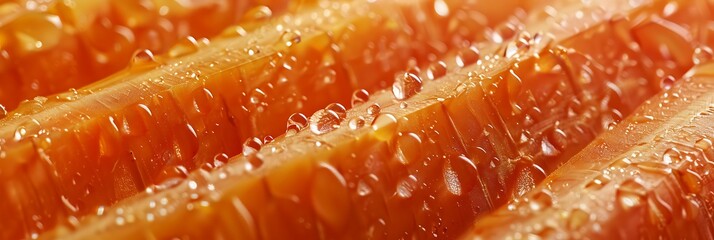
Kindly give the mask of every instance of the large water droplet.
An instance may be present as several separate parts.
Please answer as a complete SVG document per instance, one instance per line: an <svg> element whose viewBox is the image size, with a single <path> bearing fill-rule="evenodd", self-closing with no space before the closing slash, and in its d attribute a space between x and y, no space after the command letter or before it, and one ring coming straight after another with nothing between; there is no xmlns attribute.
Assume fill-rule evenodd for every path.
<svg viewBox="0 0 714 240"><path fill-rule="evenodd" d="M437 15L444 17L448 16L450 11L448 4L443 0L435 0L434 3L434 10Z"/></svg>
<svg viewBox="0 0 714 240"><path fill-rule="evenodd" d="M306 127L308 123L308 119L307 118L304 114L300 113L294 113L288 118L287 125L287 132L293 131L296 132L301 130L305 127Z"/></svg>
<svg viewBox="0 0 714 240"><path fill-rule="evenodd" d="M366 196L372 193L372 188L366 183L362 180L360 180L357 185L357 192L359 196Z"/></svg>
<svg viewBox="0 0 714 240"><path fill-rule="evenodd" d="M673 147L666 150L665 151L663 154L662 159L663 160L665 164L671 164L676 163L674 164L681 162L682 159L681 154L679 150Z"/></svg>
<svg viewBox="0 0 714 240"><path fill-rule="evenodd" d="M340 120L344 119L346 116L346 110L344 106L338 103L331 103L333 104L329 104L325 109L336 113Z"/></svg>
<svg viewBox="0 0 714 240"><path fill-rule="evenodd" d="M544 155L550 157L556 156L560 153L559 152L550 142L547 138L543 138L541 142L541 151L543 154Z"/></svg>
<svg viewBox="0 0 714 240"><path fill-rule="evenodd" d="M239 25L233 25L235 26L230 26L223 30L219 36L222 37L226 38L233 37L239 37L247 35L248 33L245 28Z"/></svg>
<svg viewBox="0 0 714 240"><path fill-rule="evenodd" d="M309 121L310 129L314 134L319 135L326 133L339 128L340 118L338 114L331 110L321 109L316 112L310 117Z"/></svg>
<svg viewBox="0 0 714 240"><path fill-rule="evenodd" d="M286 46L290 47L297 44L301 42L301 36L300 32L296 31L288 31L284 33L283 33L282 37L281 37L284 42Z"/></svg>
<svg viewBox="0 0 714 240"><path fill-rule="evenodd" d="M420 77L415 74L411 73L405 73L396 79L392 86L392 92L394 96L397 100L404 100L409 98L421 91L422 87L422 81Z"/></svg>
<svg viewBox="0 0 714 240"><path fill-rule="evenodd" d="M131 71L138 70L144 70L148 69L153 68L159 65L159 63L155 58L153 54L150 50L146 49L141 49L143 50L137 50L133 55L130 68L133 70Z"/></svg>
<svg viewBox="0 0 714 240"><path fill-rule="evenodd" d="M271 17L272 17L273 13L273 11L268 7L264 5L260 5L253 8L247 11L244 15L244 19L247 20L259 21L260 20L266 20Z"/></svg>
<svg viewBox="0 0 714 240"><path fill-rule="evenodd" d="M190 36L185 38L184 38L177 43L172 47L169 49L168 54L170 57L175 58L185 56L192 53L197 52L199 48L199 44L196 39Z"/></svg>
<svg viewBox="0 0 714 240"><path fill-rule="evenodd" d="M438 61L438 62L431 64L429 68L427 69L426 74L427 78L430 80L435 80L442 77L446 75L447 71L447 67L446 63L442 61Z"/></svg>
<svg viewBox="0 0 714 240"><path fill-rule="evenodd" d="M242 151L243 155L247 156L250 155L255 154L259 151L262 146L262 142L259 138L255 137L247 139L243 144L243 148Z"/></svg>
<svg viewBox="0 0 714 240"><path fill-rule="evenodd" d="M461 50L457 55L455 60L458 67L462 68L477 62L479 60L480 56L480 51L475 46L471 46L469 47Z"/></svg>
<svg viewBox="0 0 714 240"><path fill-rule="evenodd" d="M701 46L696 48L695 47L694 52L692 58L694 65L698 65L711 60L714 58L714 53L710 47L706 46Z"/></svg>
<svg viewBox="0 0 714 240"><path fill-rule="evenodd" d="M370 105L366 110L367 115L371 116L375 116L379 114L381 111L381 106L380 108L379 104L375 103L375 104Z"/></svg>

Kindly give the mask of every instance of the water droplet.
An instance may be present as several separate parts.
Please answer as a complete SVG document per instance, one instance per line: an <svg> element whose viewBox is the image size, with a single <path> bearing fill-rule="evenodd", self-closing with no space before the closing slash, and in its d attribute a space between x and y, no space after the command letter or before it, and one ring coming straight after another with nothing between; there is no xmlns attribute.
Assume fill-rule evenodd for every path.
<svg viewBox="0 0 714 240"><path fill-rule="evenodd" d="M0 104L0 119L1 119L7 116L8 112L5 107L4 105Z"/></svg>
<svg viewBox="0 0 714 240"><path fill-rule="evenodd" d="M427 78L430 80L435 80L442 77L446 75L447 71L447 67L446 63L442 61L438 61L438 62L431 64L429 68L427 69L426 74Z"/></svg>
<svg viewBox="0 0 714 240"><path fill-rule="evenodd" d="M398 77L395 81L392 86L392 92L394 96L397 100L404 100L409 98L421 91L422 87L422 81L420 77L412 73L405 73Z"/></svg>
<svg viewBox="0 0 714 240"><path fill-rule="evenodd" d="M360 180L357 185L357 192L359 196L366 196L372 193L372 189L368 184L361 180Z"/></svg>
<svg viewBox="0 0 714 240"><path fill-rule="evenodd" d="M214 155L213 160L213 166L217 168L218 167L225 165L228 161L229 157L227 154L223 153L219 153L219 154Z"/></svg>
<svg viewBox="0 0 714 240"><path fill-rule="evenodd" d="M548 138L543 138L541 142L541 151L545 156L552 157L557 156L560 152L546 139Z"/></svg>
<svg viewBox="0 0 714 240"><path fill-rule="evenodd" d="M13 140L17 142L18 141L22 140L27 133L27 131L25 127L24 126L20 126L15 129Z"/></svg>
<svg viewBox="0 0 714 240"><path fill-rule="evenodd" d="M660 87L665 90L667 90L669 89L675 84L676 80L673 76L669 75L662 79L660 83Z"/></svg>
<svg viewBox="0 0 714 240"><path fill-rule="evenodd" d="M552 145L556 147L556 149L561 150L565 149L567 147L568 143L568 138L566 133L562 130L558 128L555 128L551 133L549 138L551 141Z"/></svg>
<svg viewBox="0 0 714 240"><path fill-rule="evenodd" d="M218 36L226 38L235 37L239 37L247 35L248 33L246 30L246 29L239 25L233 25L235 26L230 26L223 30L221 34Z"/></svg>
<svg viewBox="0 0 714 240"><path fill-rule="evenodd" d="M513 38L516 35L518 27L512 22L508 22L499 25L492 29L490 33L487 33L488 37L489 35L491 39L494 43L502 43L509 39Z"/></svg>
<svg viewBox="0 0 714 240"><path fill-rule="evenodd" d="M202 88L194 90L193 97L193 104L195 111L202 114L206 114L210 112L214 103L214 98L213 94L209 89L205 88Z"/></svg>
<svg viewBox="0 0 714 240"><path fill-rule="evenodd" d="M695 47L694 52L692 58L694 65L698 65L711 60L714 58L714 53L710 47L706 46L701 46L696 48Z"/></svg>
<svg viewBox="0 0 714 240"><path fill-rule="evenodd" d="M153 54L150 50L146 49L142 49L144 50L137 50L133 55L131 62L131 67L129 67L133 70L144 70L148 69L153 68L159 65L159 63L155 58Z"/></svg>
<svg viewBox="0 0 714 240"><path fill-rule="evenodd" d="M449 7L445 1L443 0L435 0L434 3L434 10L437 15L444 17L448 16L450 11L449 8Z"/></svg>
<svg viewBox="0 0 714 240"><path fill-rule="evenodd" d="M306 127L308 123L308 119L307 118L304 114L300 113L294 113L288 118L287 125L287 131L294 131L296 132L301 130Z"/></svg>
<svg viewBox="0 0 714 240"><path fill-rule="evenodd" d="M354 91L352 95L351 101L351 105L353 108L369 100L370 95L368 91L364 89L359 89L355 91Z"/></svg>
<svg viewBox="0 0 714 240"><path fill-rule="evenodd" d="M269 7L262 5L253 8L249 10L244 14L244 18L247 20L259 21L260 20L266 20L271 17L272 17L273 13L271 9Z"/></svg>
<svg viewBox="0 0 714 240"><path fill-rule="evenodd" d="M366 122L364 118L362 116L358 116L356 117L351 119L348 123L350 129L355 130L356 130L363 127L364 126Z"/></svg>
<svg viewBox="0 0 714 240"><path fill-rule="evenodd" d="M321 163L313 175L310 198L312 199L312 207L316 215L329 227L333 229L338 229L345 225L349 221L351 212L350 207L351 198L346 185L346 181L343 175L333 166L325 163Z"/></svg>
<svg viewBox="0 0 714 240"><path fill-rule="evenodd" d="M503 56L507 58L511 58L517 55L521 55L523 54L531 48L530 42L531 38L530 37L526 32L522 32L518 38L515 41L508 44L506 46L503 53Z"/></svg>
<svg viewBox="0 0 714 240"><path fill-rule="evenodd" d="M402 164L406 165L413 161L418 160L421 156L422 140L417 134L413 133L407 133L403 134L397 138L396 147L397 156L399 160Z"/></svg>
<svg viewBox="0 0 714 240"><path fill-rule="evenodd" d="M251 104L256 105L258 105L262 103L267 96L265 92L259 88L256 88L251 92L249 100Z"/></svg>
<svg viewBox="0 0 714 240"><path fill-rule="evenodd" d="M455 60L458 67L462 68L477 62L479 60L480 56L480 52L475 46L471 46L469 47L461 50L457 55Z"/></svg>
<svg viewBox="0 0 714 240"><path fill-rule="evenodd" d="M17 49L21 53L31 53L53 48L61 42L63 34L63 24L59 16L47 13L33 12L25 12L27 13L20 14L13 21L11 25L16 27L11 31L7 31L7 33L12 33L14 36Z"/></svg>
<svg viewBox="0 0 714 240"><path fill-rule="evenodd" d="M321 109L314 113L309 119L310 123L309 122L310 129L314 134L319 135L326 133L339 128L340 118L338 114L331 110Z"/></svg>
<svg viewBox="0 0 714 240"><path fill-rule="evenodd" d="M405 102L401 102L399 105L400 108L402 109L406 109L408 106L409 105Z"/></svg>
<svg viewBox="0 0 714 240"><path fill-rule="evenodd" d="M267 144L273 141L274 139L274 137L270 135L266 135L265 137L264 135L263 141L263 145Z"/></svg>
<svg viewBox="0 0 714 240"><path fill-rule="evenodd" d="M346 116L346 110L344 106L338 103L331 103L333 104L329 104L325 109L336 113L340 120L344 119Z"/></svg>
<svg viewBox="0 0 714 240"><path fill-rule="evenodd" d="M259 46L254 46L256 45L252 46L251 46L244 49L244 52L248 54L249 56L253 56L260 53L261 51Z"/></svg>
<svg viewBox="0 0 714 240"><path fill-rule="evenodd" d="M285 42L286 46L290 47L301 42L301 36L300 32L296 31L286 31L282 36L282 40Z"/></svg>
<svg viewBox="0 0 714 240"><path fill-rule="evenodd" d="M254 137L246 140L243 144L243 148L242 153L246 156L250 155L255 154L259 151L262 145L262 143L260 139L256 137Z"/></svg>
<svg viewBox="0 0 714 240"><path fill-rule="evenodd" d="M371 105L366 109L366 113L370 116L374 116L378 115L381 111L381 107L376 103L375 103Z"/></svg>
<svg viewBox="0 0 714 240"><path fill-rule="evenodd" d="M414 175L410 175L404 179L397 184L396 193L399 197L404 198L410 198L412 195L417 186L417 179Z"/></svg>
<svg viewBox="0 0 714 240"><path fill-rule="evenodd" d="M189 37L186 37L181 40L168 50L168 55L173 58L176 58L188 55L197 52L199 49L199 44L195 38L191 36L187 36Z"/></svg>
<svg viewBox="0 0 714 240"><path fill-rule="evenodd" d="M663 154L662 159L663 160L665 164L671 164L676 163L674 164L681 162L682 159L681 154L679 150L673 147L666 150L665 151Z"/></svg>
<svg viewBox="0 0 714 240"><path fill-rule="evenodd" d="M619 204L624 210L628 210L641 204L646 200L646 190L642 184L633 179L627 179L618 186L616 194Z"/></svg>
<svg viewBox="0 0 714 240"><path fill-rule="evenodd" d="M391 139L395 132L397 127L397 120L395 116L386 112L385 114L381 114L377 116L371 126L374 132L375 137L379 140L384 141Z"/></svg>

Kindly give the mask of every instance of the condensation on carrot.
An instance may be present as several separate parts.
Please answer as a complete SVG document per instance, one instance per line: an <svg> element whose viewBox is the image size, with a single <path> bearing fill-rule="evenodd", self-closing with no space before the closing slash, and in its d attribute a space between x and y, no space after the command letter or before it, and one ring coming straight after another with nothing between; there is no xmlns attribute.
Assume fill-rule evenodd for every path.
<svg viewBox="0 0 714 240"><path fill-rule="evenodd" d="M711 209L714 205L714 179L709 175L714 168L714 148L712 148L714 112L714 63L709 62L711 58L696 54L693 59L701 64L683 79L664 92L647 101L631 116L609 131L598 137L595 141L547 178L542 184L526 196L482 219L465 235L464 239L494 239L538 237L564 239L708 239L713 237L714 223Z"/></svg>
<svg viewBox="0 0 714 240"><path fill-rule="evenodd" d="M153 191L120 204L100 216L87 219L77 230L60 229L52 233L62 235L64 230L72 231L69 236L85 238L98 236L124 238L147 236L159 238L182 236L209 238L370 238L452 238L461 234L477 216L481 216L531 190L551 172L602 132L612 127L639 104L669 84L661 84L662 76L680 75L692 65L695 40L709 35L696 31L680 31L682 25L700 26L712 17L699 9L702 2L678 1L674 11L665 0L633 3L620 1L599 1L596 6L570 5L554 6L565 11L550 17L547 11L530 19L523 32L505 43L465 49L447 63L437 63L427 72L411 71L398 75L390 88L372 94L367 101L364 93L357 92L353 102L361 103L349 110L330 105L310 116L296 115L288 121L288 132L262 145L251 139L250 149L212 172L200 170L172 188ZM690 54L686 59L644 46L662 46ZM444 65L458 67L453 72L433 79ZM173 228L180 223L194 228Z"/></svg>
<svg viewBox="0 0 714 240"><path fill-rule="evenodd" d="M0 209L14 217L0 219L0 235L8 238L31 237L59 224L71 227L85 214L103 211L115 202L143 191L152 185L176 183L196 168L211 169L224 165L229 156L250 151L255 144L270 141L270 136L284 133L288 117L296 124L308 121L295 112L311 113L333 102L339 102L331 109L338 110L349 103L354 91L361 89L372 91L390 84L395 73L422 64L478 39L493 36L505 37L515 29L509 14L519 11L515 0L496 6L482 2L440 1L437 12L433 1L398 1L376 2L359 0L350 2L324 2L319 8L281 17L243 36L233 30L209 42L191 37L173 47L164 55L154 55L146 51L139 51L128 68L108 78L77 90L29 101L0 121L0 183L2 187ZM495 24L506 20L506 25Z"/></svg>

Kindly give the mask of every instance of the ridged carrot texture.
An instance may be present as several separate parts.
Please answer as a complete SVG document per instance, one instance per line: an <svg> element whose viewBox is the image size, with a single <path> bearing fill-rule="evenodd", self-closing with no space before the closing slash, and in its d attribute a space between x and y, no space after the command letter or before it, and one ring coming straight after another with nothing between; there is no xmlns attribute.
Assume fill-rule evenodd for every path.
<svg viewBox="0 0 714 240"><path fill-rule="evenodd" d="M355 1L348 3L323 3L320 8L295 15L287 15L242 37L230 37L239 33L224 35L206 46L206 41L186 41L174 47L168 56L155 56L146 52L139 52L128 69L76 91L33 100L0 121L1 150L0 177L2 186L0 208L11 217L0 219L2 227L0 236L9 238L30 237L58 224L72 224L84 214L102 210L116 201L139 192L152 185L185 177L187 173L199 167L214 168L240 152L246 139L265 134L279 134L285 132L285 121L294 111L313 112L331 102L348 103L354 90L361 88L376 89L382 83L389 84L396 71L405 70L412 59L418 64L457 46L451 38L472 39L481 35L493 20L506 19L504 12L515 12L516 3L483 7L486 18L474 22L466 13L475 13L483 3L447 2L450 14L437 13L424 7L428 1L380 2ZM426 44L440 44L447 49L422 51ZM440 26L446 23L460 27L445 28ZM410 15L422 13L424 18ZM423 39L434 33L433 38Z"/></svg>
<svg viewBox="0 0 714 240"><path fill-rule="evenodd" d="M482 55L462 54L451 63L470 66L432 81L427 81L430 71L420 75L409 73L399 76L391 89L373 94L370 100L346 111L329 107L312 115L307 126L289 120L290 126L305 126L289 130L289 134L262 146L256 145L211 173L199 169L186 181L169 189L140 195L103 212L103 216L89 218L67 236L75 238L169 238L173 237L271 239L298 238L453 238L460 235L477 216L484 214L531 189L545 177L545 171L568 158L642 100L636 97L618 98L619 94L633 96L643 90L650 95L659 90L649 87L649 81L659 82L650 69L632 59L648 59L653 65L672 60L660 53L630 48L634 44L645 44L645 40L627 41L614 37L616 30L635 31L640 24L612 26L613 19L636 19L645 24L658 17L669 1L640 2L637 6L620 1L599 1L598 6L556 5L569 24L577 18L581 24L559 30L552 39L545 35L522 33L518 39L497 49L484 49ZM697 13L698 5L690 1L680 1L676 13L690 16L678 19L678 24L708 21L709 15ZM682 41L669 47L692 53L690 42ZM682 37L674 32L658 29L659 33L671 37ZM533 22L558 20L540 14ZM59 229L46 237L68 234L66 229ZM535 23L525 29L545 29ZM175 228L180 223L191 228Z"/></svg>
<svg viewBox="0 0 714 240"><path fill-rule="evenodd" d="M679 82L671 89L649 100L632 115L610 131L605 133L550 176L517 204L509 205L480 220L464 239L494 239L539 237L560 239L713 239L714 178L709 174L714 168L714 151L712 147L714 114L714 63L709 62L696 67L692 75Z"/></svg>
<svg viewBox="0 0 714 240"><path fill-rule="evenodd" d="M290 1L278 0L180 1L166 0L132 1L118 0L77 0L63 1L57 0L41 1L37 0L21 1L0 2L0 80L0 103L10 110L15 108L20 101L40 96L66 91L70 88L78 88L107 76L127 66L134 52L140 49L148 49L157 54L165 52L176 42L189 35L198 38L214 36L231 24L241 23L244 28L248 29L270 17L304 5L310 5L315 1L309 0Z"/></svg>

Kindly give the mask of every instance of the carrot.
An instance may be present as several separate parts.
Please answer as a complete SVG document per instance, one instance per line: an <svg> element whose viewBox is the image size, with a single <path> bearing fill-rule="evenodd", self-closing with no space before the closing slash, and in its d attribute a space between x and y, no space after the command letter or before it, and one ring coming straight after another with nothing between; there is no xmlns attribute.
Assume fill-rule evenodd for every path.
<svg viewBox="0 0 714 240"><path fill-rule="evenodd" d="M253 143L243 155L232 158L228 164L211 172L200 170L192 174L188 180L171 187L161 187L121 203L81 223L77 229L56 229L49 237L65 236L75 238L168 238L172 237L269 239L358 238L453 238L460 235L477 218L530 190L554 169L662 87L659 75L681 74L693 64L691 58L678 58L670 52L692 53L694 40L707 35L698 31L679 31L681 25L699 26L712 18L696 2L676 1L678 7L672 11L668 1L645 1L631 4L623 1L601 1L595 6L584 6L580 3L557 4L552 8L561 10L557 17L550 17L545 13L533 15L525 29L534 33L521 33L518 38L503 45L485 45L479 53L472 49L462 52L446 66L468 66L432 81L428 79L443 67L436 66L425 72L411 71L398 76L391 88L372 94L369 100L346 111L331 105L313 114L307 122L290 120L287 134L262 145ZM645 46L666 46L671 52L653 51ZM534 32L540 30L555 33L552 37ZM559 23L554 30L548 28L552 22ZM661 70L652 72L653 65Z"/></svg>
<svg viewBox="0 0 714 240"><path fill-rule="evenodd" d="M0 68L0 104L12 111L22 100L66 91L70 88L77 88L105 77L127 66L134 52L140 49L148 49L155 54L168 52L171 46L190 35L197 39L214 36L230 25L240 23L235 29L248 31L272 16L313 4L311 0L289 1L276 0L264 1L219 1L215 0L182 2L162 0L150 1L99 0L83 1L67 1L55 0L43 1L32 0L28 1L6 1L0 5Z"/></svg>
<svg viewBox="0 0 714 240"><path fill-rule="evenodd" d="M712 220L712 179L708 173L714 169L712 141L714 137L712 106L714 99L714 64L708 63L697 66L692 74L677 83L669 90L650 99L631 116L609 131L603 134L554 173L530 193L479 221L464 238L479 238L500 239L512 237L521 238L532 236L568 239L578 238L603 239L707 239L713 238L714 224ZM712 59L710 54L702 60Z"/></svg>
<svg viewBox="0 0 714 240"><path fill-rule="evenodd" d="M412 65L418 66L482 36L487 28L508 17L508 13L517 11L516 1L506 1L496 6L482 2L440 1L440 12L433 11L434 1L399 1L377 2L358 1L325 3L321 8L284 16L243 36L238 33L224 35L209 43L199 40L182 42L166 55L156 56L148 52L138 52L127 69L80 89L28 102L0 121L0 199L0 210L11 217L0 219L0 238L32 237L57 225L71 226L85 214L101 211L117 201L143 191L150 186L183 178L197 168L211 169L224 164L229 157L251 149L252 136L259 136L261 142L285 131L285 120L294 112L312 112L334 101L347 105L354 91L361 89L373 90L389 84L395 73ZM496 33L509 31L509 25L491 31ZM484 17L472 18L476 13Z"/></svg>

